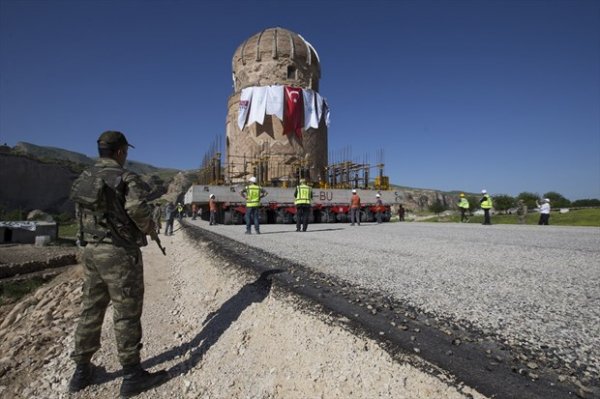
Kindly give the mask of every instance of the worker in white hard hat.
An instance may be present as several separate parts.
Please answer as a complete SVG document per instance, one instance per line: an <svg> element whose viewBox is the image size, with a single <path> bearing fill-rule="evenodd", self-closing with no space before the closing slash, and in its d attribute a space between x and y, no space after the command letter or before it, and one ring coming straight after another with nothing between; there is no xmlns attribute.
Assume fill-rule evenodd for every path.
<svg viewBox="0 0 600 399"><path fill-rule="evenodd" d="M550 199L546 198L544 199L543 200L541 205L536 199L536 204L539 210L540 214L538 225L549 225L550 209L551 211L550 203Z"/></svg>
<svg viewBox="0 0 600 399"><path fill-rule="evenodd" d="M482 189L481 192L483 196L480 200L480 205L484 212L484 220L483 225L491 225L490 215L490 211L493 205L492 200L490 196L485 189Z"/></svg>
<svg viewBox="0 0 600 399"><path fill-rule="evenodd" d="M210 214L209 225L217 225L216 219L217 211L217 205L216 198L215 194L210 194L209 197L209 210Z"/></svg>
<svg viewBox="0 0 600 399"><path fill-rule="evenodd" d="M240 194L246 201L246 211L245 215L246 227L246 234L251 234L251 226L253 221L256 234L260 234L259 217L259 211L261 204L261 199L268 194L263 188L256 184L257 179L253 175L248 180L250 184L245 187Z"/></svg>
<svg viewBox="0 0 600 399"><path fill-rule="evenodd" d="M460 199L457 205L459 208L461 213L461 217L460 221L461 223L469 221L468 217L466 214L470 206L469 202L464 193L460 193L459 197Z"/></svg>
<svg viewBox="0 0 600 399"><path fill-rule="evenodd" d="M307 230L311 209L311 205L313 197L312 187L307 184L306 179L303 178L299 180L299 184L296 188L294 194L294 201L296 208L296 232L306 232Z"/></svg>
<svg viewBox="0 0 600 399"><path fill-rule="evenodd" d="M360 227L360 217L361 201L356 189L353 189L351 198L350 203L350 212L351 226L354 226L356 222Z"/></svg>
<svg viewBox="0 0 600 399"><path fill-rule="evenodd" d="M376 221L379 225L382 221L382 215L384 210L383 203L381 199L381 196L378 192L376 195L376 204L375 208L376 216Z"/></svg>

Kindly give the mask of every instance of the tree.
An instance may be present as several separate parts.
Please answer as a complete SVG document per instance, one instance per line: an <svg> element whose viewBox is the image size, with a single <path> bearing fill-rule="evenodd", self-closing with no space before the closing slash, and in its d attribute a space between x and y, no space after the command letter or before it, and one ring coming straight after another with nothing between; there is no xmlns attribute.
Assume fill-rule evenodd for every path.
<svg viewBox="0 0 600 399"><path fill-rule="evenodd" d="M596 207L600 206L600 199L579 199L581 200L576 200L571 203L571 206L576 207Z"/></svg>
<svg viewBox="0 0 600 399"><path fill-rule="evenodd" d="M436 199L436 201L431 204L428 208L430 211L436 214L438 214L446 210L446 208L442 202L438 199Z"/></svg>
<svg viewBox="0 0 600 399"><path fill-rule="evenodd" d="M538 194L537 193L523 192L516 197L517 200L523 200L529 209L533 209L537 207L536 202L537 201L539 202L540 198Z"/></svg>
<svg viewBox="0 0 600 399"><path fill-rule="evenodd" d="M499 211L503 211L506 213L507 210L514 207L516 202L514 198L512 196L501 194L493 196L493 208Z"/></svg>
<svg viewBox="0 0 600 399"><path fill-rule="evenodd" d="M466 197L469 203L469 212L472 216L473 214L473 212L480 208L480 202L479 202L481 198L474 196L468 196Z"/></svg>
<svg viewBox="0 0 600 399"><path fill-rule="evenodd" d="M550 199L550 203L552 207L561 208L565 208L570 206L571 204L570 200L567 199L559 193L550 191L544 194L544 198L546 198Z"/></svg>

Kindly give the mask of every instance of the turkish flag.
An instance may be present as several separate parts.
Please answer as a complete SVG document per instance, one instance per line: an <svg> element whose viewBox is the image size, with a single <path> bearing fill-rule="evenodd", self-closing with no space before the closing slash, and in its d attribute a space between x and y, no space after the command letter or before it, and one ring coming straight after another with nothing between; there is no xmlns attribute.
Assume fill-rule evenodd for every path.
<svg viewBox="0 0 600 399"><path fill-rule="evenodd" d="M295 132L298 138L301 138L301 134L303 126L304 112L302 89L286 86L285 91L284 127L284 134Z"/></svg>

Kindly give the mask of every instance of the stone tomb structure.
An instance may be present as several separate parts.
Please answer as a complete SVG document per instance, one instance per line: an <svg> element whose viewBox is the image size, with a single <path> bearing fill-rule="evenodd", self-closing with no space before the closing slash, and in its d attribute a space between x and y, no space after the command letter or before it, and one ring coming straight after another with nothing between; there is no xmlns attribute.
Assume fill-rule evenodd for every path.
<svg viewBox="0 0 600 399"><path fill-rule="evenodd" d="M279 85L311 90L318 94L321 71L319 57L313 46L298 34L278 27L266 29L254 35L242 43L235 52L232 61L234 92L229 98L226 125L226 183L233 184L243 182L250 176L256 176L260 184L281 185L293 185L299 177L305 177L314 183L325 180L325 168L328 162L327 126L324 112L318 123L318 128L302 129L301 134L284 132L284 122L274 115L264 115L264 123L247 123L240 129L238 122L238 116L242 90L250 87L261 87Z"/></svg>

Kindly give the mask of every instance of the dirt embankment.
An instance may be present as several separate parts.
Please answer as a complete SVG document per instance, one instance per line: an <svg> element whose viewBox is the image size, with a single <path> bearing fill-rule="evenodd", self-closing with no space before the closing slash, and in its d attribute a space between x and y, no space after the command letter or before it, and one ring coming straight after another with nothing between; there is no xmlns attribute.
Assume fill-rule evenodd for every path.
<svg viewBox="0 0 600 399"><path fill-rule="evenodd" d="M143 366L153 369L167 368L171 378L166 384L138 396L144 398L411 398L481 398L481 394L443 378L430 375L411 365L418 361L401 354L393 358L370 339L355 335L344 327L344 321L312 310L308 305L272 284L268 272L258 276L242 271L210 252L204 243L190 240L182 231L164 240L169 256L165 258L153 245L144 249L146 290L143 320L144 330ZM15 305L6 315L0 328L0 396L7 398L43 397L48 398L74 397L79 398L116 397L121 382L112 329L112 309L108 310L102 333L102 347L93 360L98 367L93 385L76 395L67 395L67 385L74 367L69 359L80 302L82 279L82 266L75 266Z"/></svg>

